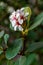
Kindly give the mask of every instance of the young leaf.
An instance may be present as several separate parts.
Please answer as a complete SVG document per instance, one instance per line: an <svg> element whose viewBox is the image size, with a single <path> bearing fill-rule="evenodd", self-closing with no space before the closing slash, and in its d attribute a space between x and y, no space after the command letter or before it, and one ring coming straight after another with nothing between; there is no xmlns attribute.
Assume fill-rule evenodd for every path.
<svg viewBox="0 0 43 65"><path fill-rule="evenodd" d="M9 38L9 34L5 34L4 36L4 40L7 45L7 43Z"/></svg>
<svg viewBox="0 0 43 65"><path fill-rule="evenodd" d="M19 52L21 48L23 43L23 39L21 37L20 39L16 39L13 43L15 44L13 46L7 49L6 54L6 58L10 60L11 59L15 57Z"/></svg>
<svg viewBox="0 0 43 65"><path fill-rule="evenodd" d="M12 24L10 24L10 29L13 30Z"/></svg>
<svg viewBox="0 0 43 65"><path fill-rule="evenodd" d="M29 31L35 28L43 22L43 12L39 14L35 19L33 25L30 26Z"/></svg>
<svg viewBox="0 0 43 65"><path fill-rule="evenodd" d="M24 12L27 13L25 12L29 13L28 17L27 18L27 23L29 24L30 19L32 12L31 13L31 8L29 7L25 7L25 8Z"/></svg>
<svg viewBox="0 0 43 65"><path fill-rule="evenodd" d="M0 33L0 38L2 38L4 34L4 30L3 29Z"/></svg>

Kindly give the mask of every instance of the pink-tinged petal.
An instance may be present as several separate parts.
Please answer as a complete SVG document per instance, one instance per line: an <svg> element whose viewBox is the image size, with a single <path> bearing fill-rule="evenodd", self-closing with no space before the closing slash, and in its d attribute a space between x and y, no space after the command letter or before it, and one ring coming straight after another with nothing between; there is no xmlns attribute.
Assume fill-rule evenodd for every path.
<svg viewBox="0 0 43 65"><path fill-rule="evenodd" d="M23 30L22 26L19 25L18 29L19 27L19 31L23 31Z"/></svg>
<svg viewBox="0 0 43 65"><path fill-rule="evenodd" d="M15 12L19 13L21 11L19 9Z"/></svg>
<svg viewBox="0 0 43 65"><path fill-rule="evenodd" d="M23 17L25 13L23 11L22 13Z"/></svg>
<svg viewBox="0 0 43 65"><path fill-rule="evenodd" d="M16 18L19 18L20 17L20 13L17 13L16 16Z"/></svg>
<svg viewBox="0 0 43 65"><path fill-rule="evenodd" d="M19 17L18 22L21 24L23 24L23 19L20 19Z"/></svg>
<svg viewBox="0 0 43 65"><path fill-rule="evenodd" d="M15 11L10 15L9 19L11 19L15 16L16 12Z"/></svg>
<svg viewBox="0 0 43 65"><path fill-rule="evenodd" d="M18 9L16 12L16 13L20 13L20 15L22 11Z"/></svg>

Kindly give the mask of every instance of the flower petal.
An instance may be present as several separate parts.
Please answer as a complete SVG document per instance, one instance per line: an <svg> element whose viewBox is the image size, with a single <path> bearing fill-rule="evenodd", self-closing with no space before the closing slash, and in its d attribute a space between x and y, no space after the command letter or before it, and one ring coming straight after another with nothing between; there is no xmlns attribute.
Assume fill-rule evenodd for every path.
<svg viewBox="0 0 43 65"><path fill-rule="evenodd" d="M24 7L19 10L23 11L25 8Z"/></svg>
<svg viewBox="0 0 43 65"><path fill-rule="evenodd" d="M15 12L19 13L21 11L19 9Z"/></svg>
<svg viewBox="0 0 43 65"><path fill-rule="evenodd" d="M23 31L23 30L22 26L19 25L18 29L19 27L19 31Z"/></svg>
<svg viewBox="0 0 43 65"><path fill-rule="evenodd" d="M12 26L14 27L16 24L16 20L15 20L11 22Z"/></svg>
<svg viewBox="0 0 43 65"><path fill-rule="evenodd" d="M24 12L21 12L21 16L24 16Z"/></svg>
<svg viewBox="0 0 43 65"><path fill-rule="evenodd" d="M16 12L17 11L15 11L11 14L15 16Z"/></svg>
<svg viewBox="0 0 43 65"><path fill-rule="evenodd" d="M23 19L18 18L18 22L21 24L23 24Z"/></svg>
<svg viewBox="0 0 43 65"><path fill-rule="evenodd" d="M11 15L10 14L9 19L12 19L13 15Z"/></svg>
<svg viewBox="0 0 43 65"><path fill-rule="evenodd" d="M14 27L14 31L16 31L18 26L16 24Z"/></svg>
<svg viewBox="0 0 43 65"><path fill-rule="evenodd" d="M20 13L17 13L16 16L16 18L19 18L20 17Z"/></svg>

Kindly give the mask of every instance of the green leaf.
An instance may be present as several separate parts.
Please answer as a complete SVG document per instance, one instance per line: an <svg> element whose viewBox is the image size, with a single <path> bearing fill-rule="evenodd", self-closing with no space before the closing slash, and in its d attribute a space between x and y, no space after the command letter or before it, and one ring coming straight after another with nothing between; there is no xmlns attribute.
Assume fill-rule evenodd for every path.
<svg viewBox="0 0 43 65"><path fill-rule="evenodd" d="M30 44L27 50L25 51L28 52L32 52L40 48L43 48L43 42L38 42Z"/></svg>
<svg viewBox="0 0 43 65"><path fill-rule="evenodd" d="M38 54L33 54L35 53L28 55L26 59L26 65L31 65L34 60L36 59L37 55Z"/></svg>
<svg viewBox="0 0 43 65"><path fill-rule="evenodd" d="M26 56L22 56L16 61L14 65L28 65L32 64L32 62L36 59L37 55L38 54L32 54L28 55L26 58Z"/></svg>
<svg viewBox="0 0 43 65"><path fill-rule="evenodd" d="M9 62L9 59L6 63L6 65L14 65L14 61L10 60Z"/></svg>
<svg viewBox="0 0 43 65"><path fill-rule="evenodd" d="M29 14L27 18L27 25L29 25L30 18L32 13L31 10L31 8L29 7L25 7L24 11L25 13L28 12Z"/></svg>
<svg viewBox="0 0 43 65"><path fill-rule="evenodd" d="M24 13L25 11L25 13L28 12L29 13L28 18L29 21L30 19L31 13L32 15L31 8L29 7L25 7Z"/></svg>
<svg viewBox="0 0 43 65"><path fill-rule="evenodd" d="M19 52L23 44L23 39L21 37L20 39L17 39L14 41L14 45L11 47L7 49L6 54L6 58L10 60L11 59L15 57Z"/></svg>
<svg viewBox="0 0 43 65"><path fill-rule="evenodd" d="M15 63L14 65L25 65L26 59L26 57L25 56L21 56Z"/></svg>
<svg viewBox="0 0 43 65"><path fill-rule="evenodd" d="M39 60L34 60L32 64L33 65L40 65ZM38 59L39 59L39 58L38 57Z"/></svg>
<svg viewBox="0 0 43 65"><path fill-rule="evenodd" d="M13 29L12 24L10 24L10 29L13 30L14 28Z"/></svg>
<svg viewBox="0 0 43 65"><path fill-rule="evenodd" d="M38 39L38 35L35 31L31 30L33 31L29 31L28 34L28 38L35 41L36 40Z"/></svg>
<svg viewBox="0 0 43 65"><path fill-rule="evenodd" d="M4 30L0 32L0 38L2 38L4 34Z"/></svg>
<svg viewBox="0 0 43 65"><path fill-rule="evenodd" d="M35 28L40 25L43 21L43 12L39 14L35 19L33 25L30 26L29 31Z"/></svg>
<svg viewBox="0 0 43 65"><path fill-rule="evenodd" d="M9 38L9 34L5 34L4 36L4 40L7 45L7 43Z"/></svg>
<svg viewBox="0 0 43 65"><path fill-rule="evenodd" d="M26 57L23 57L19 59L19 65L25 65L26 59Z"/></svg>
<svg viewBox="0 0 43 65"><path fill-rule="evenodd" d="M3 49L1 45L0 47L0 54L4 53L3 52Z"/></svg>

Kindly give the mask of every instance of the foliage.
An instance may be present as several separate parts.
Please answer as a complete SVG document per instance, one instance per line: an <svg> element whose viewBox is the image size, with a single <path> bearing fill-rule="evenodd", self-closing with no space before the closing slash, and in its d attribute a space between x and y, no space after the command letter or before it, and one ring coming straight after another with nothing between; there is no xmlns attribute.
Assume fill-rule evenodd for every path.
<svg viewBox="0 0 43 65"><path fill-rule="evenodd" d="M0 65L43 65L43 0L0 0ZM22 7L26 8L24 9L24 13L28 12L30 14L27 16L27 20L25 21L24 22L22 26L23 26L24 30L22 31L14 31L12 26L9 20L9 17L12 11L15 10L23 8Z"/></svg>

